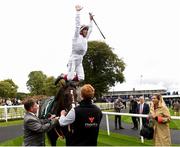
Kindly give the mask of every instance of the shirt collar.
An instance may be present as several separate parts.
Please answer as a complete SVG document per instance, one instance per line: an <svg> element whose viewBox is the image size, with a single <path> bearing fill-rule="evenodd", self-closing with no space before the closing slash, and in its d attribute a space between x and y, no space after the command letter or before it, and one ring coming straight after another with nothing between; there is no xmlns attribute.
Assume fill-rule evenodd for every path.
<svg viewBox="0 0 180 147"><path fill-rule="evenodd" d="M32 114L33 116L37 116L33 113L28 111L28 113Z"/></svg>

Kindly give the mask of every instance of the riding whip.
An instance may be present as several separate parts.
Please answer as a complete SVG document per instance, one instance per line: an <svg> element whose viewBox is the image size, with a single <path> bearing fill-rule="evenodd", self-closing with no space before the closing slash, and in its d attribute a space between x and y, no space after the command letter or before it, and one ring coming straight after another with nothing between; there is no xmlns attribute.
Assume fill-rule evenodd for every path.
<svg viewBox="0 0 180 147"><path fill-rule="evenodd" d="M95 24L97 27L103 38L105 39L105 37L99 27L94 19L94 16L92 19ZM90 16L93 16L91 15L93 14L89 13Z"/></svg>

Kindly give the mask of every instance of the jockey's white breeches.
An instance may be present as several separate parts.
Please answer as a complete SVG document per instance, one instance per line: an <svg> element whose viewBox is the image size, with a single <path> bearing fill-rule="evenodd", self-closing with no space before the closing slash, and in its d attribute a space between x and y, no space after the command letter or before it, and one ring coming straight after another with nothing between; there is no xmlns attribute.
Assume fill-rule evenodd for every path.
<svg viewBox="0 0 180 147"><path fill-rule="evenodd" d="M77 73L78 79L79 80L84 80L84 71L82 63L83 57L84 56L79 55L81 56L77 56L77 54L75 57L73 56L72 55L68 63L68 67L67 80L73 80L73 79Z"/></svg>

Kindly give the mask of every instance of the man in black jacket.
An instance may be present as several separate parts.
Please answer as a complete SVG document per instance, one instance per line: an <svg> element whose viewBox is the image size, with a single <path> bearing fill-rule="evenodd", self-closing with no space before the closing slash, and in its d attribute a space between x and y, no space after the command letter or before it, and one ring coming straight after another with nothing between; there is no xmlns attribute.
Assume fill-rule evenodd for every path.
<svg viewBox="0 0 180 147"><path fill-rule="evenodd" d="M60 125L62 126L71 125L72 127L71 133L70 131L68 135L68 136L66 139L66 145L69 146L96 146L97 144L97 140L99 131L99 127L102 117L102 113L101 111L96 105L92 104L92 99L94 96L95 89L89 84L85 84L81 89L81 96L82 100L78 106L70 110L66 116L66 111L64 110L61 111L61 115L59 121Z"/></svg>
<svg viewBox="0 0 180 147"><path fill-rule="evenodd" d="M134 96L130 96L129 98L130 100L129 113L137 114L137 107L138 103L137 102L133 97ZM132 129L137 130L138 128L138 124L137 117L132 117L133 125L134 125Z"/></svg>

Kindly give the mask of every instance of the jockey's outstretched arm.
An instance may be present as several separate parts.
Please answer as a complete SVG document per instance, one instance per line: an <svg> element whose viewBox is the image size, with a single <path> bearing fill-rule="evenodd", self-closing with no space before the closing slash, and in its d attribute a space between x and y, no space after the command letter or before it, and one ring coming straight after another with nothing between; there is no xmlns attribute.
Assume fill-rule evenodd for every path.
<svg viewBox="0 0 180 147"><path fill-rule="evenodd" d="M79 35L81 25L80 22L80 11L84 8L79 5L76 5L75 7L76 11L75 24L75 31L74 38L78 38L80 34Z"/></svg>

